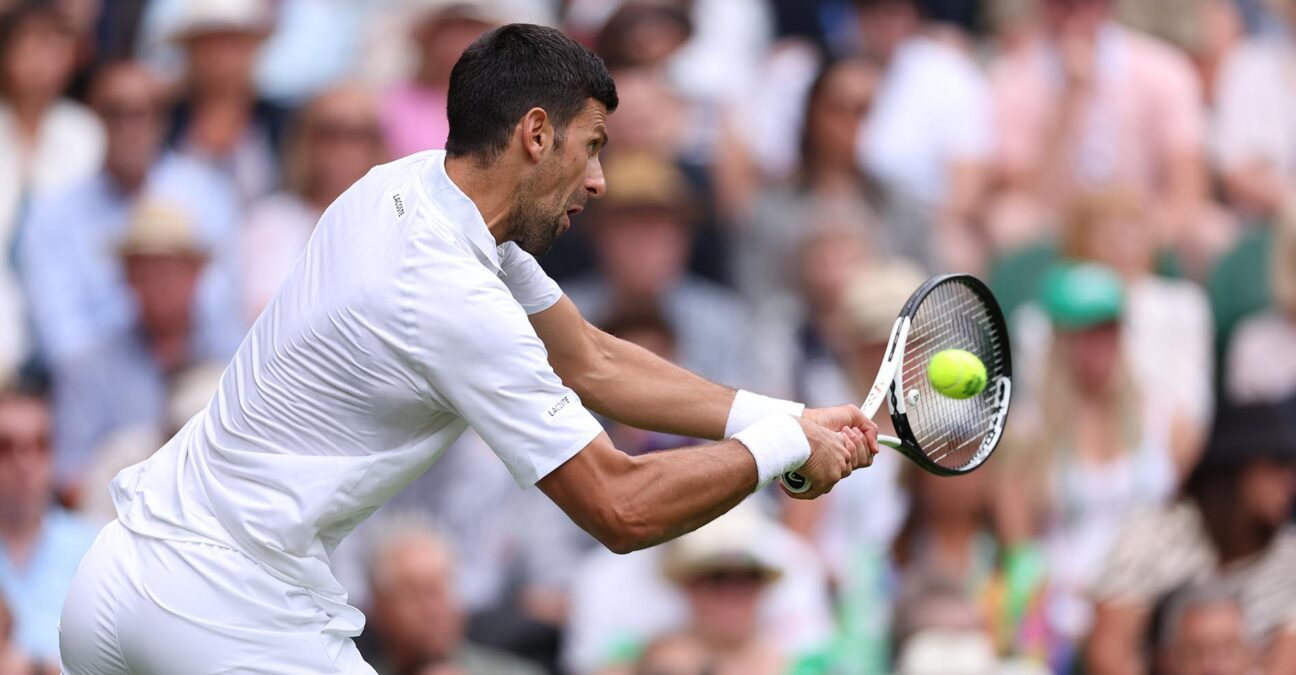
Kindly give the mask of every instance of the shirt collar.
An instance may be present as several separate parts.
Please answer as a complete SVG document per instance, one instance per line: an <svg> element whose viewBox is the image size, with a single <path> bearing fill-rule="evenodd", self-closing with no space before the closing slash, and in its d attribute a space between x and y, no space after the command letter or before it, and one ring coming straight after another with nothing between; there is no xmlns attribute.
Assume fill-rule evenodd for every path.
<svg viewBox="0 0 1296 675"><path fill-rule="evenodd" d="M482 261L498 274L503 272L500 260L499 248L494 239L477 207L450 178L445 169L446 154L442 149L430 152L434 156L433 167L428 176L427 187L430 199L448 220L450 225L476 248Z"/></svg>

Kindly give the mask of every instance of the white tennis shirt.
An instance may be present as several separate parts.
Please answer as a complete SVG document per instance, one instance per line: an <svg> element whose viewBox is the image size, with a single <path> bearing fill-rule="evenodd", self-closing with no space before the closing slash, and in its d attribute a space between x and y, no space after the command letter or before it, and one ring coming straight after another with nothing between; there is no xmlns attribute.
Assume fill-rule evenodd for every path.
<svg viewBox="0 0 1296 675"><path fill-rule="evenodd" d="M346 604L346 594L330 570L329 557L345 534L430 466L470 424L500 457L521 486L531 485L577 453L603 429L549 366L546 349L526 317L558 301L561 291L531 256L512 243L497 246L477 208L446 176L443 151L428 151L374 168L325 211L303 255L237 351L210 403L151 459L120 472L110 488L121 522L134 533L162 539L213 543L242 551L279 579L307 590L330 617L330 628L358 635L364 616Z"/></svg>

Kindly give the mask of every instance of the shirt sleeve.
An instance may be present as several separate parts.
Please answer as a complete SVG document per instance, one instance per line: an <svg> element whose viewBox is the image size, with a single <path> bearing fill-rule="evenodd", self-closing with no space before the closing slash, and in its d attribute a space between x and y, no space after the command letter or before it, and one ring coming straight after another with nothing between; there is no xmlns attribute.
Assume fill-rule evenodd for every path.
<svg viewBox="0 0 1296 675"><path fill-rule="evenodd" d="M562 291L556 282L549 277L532 255L523 250L513 242L509 242L500 247L500 263L505 274L504 281L513 298L523 307L527 314L536 314L549 308L561 297Z"/></svg>
<svg viewBox="0 0 1296 675"><path fill-rule="evenodd" d="M508 288L475 261L438 267L439 284L423 283L422 288L437 290L437 297L411 296L409 305L415 354L437 394L483 438L521 487L531 486L589 444L603 429L585 408L576 393L561 382L548 363L546 349L530 325L522 306L510 294Z"/></svg>
<svg viewBox="0 0 1296 675"><path fill-rule="evenodd" d="M1131 514L1120 531L1100 574L1096 577L1090 589L1092 597L1099 602L1110 601L1151 605L1159 596L1181 584L1190 581L1212 567L1208 552L1198 545L1200 539L1197 523L1183 505L1176 505L1169 510L1157 509Z"/></svg>

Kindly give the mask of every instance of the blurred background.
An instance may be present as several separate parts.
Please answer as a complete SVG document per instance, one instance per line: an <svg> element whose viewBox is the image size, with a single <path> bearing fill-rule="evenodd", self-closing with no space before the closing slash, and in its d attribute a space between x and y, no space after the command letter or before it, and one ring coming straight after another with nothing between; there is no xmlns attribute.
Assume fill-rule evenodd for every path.
<svg viewBox="0 0 1296 675"><path fill-rule="evenodd" d="M57 616L77 562L113 509L105 487L119 469L147 457L206 403L228 358L299 255L324 207L375 164L445 143L448 74L461 50L487 28L516 20L557 25L604 57L622 97L603 162L610 190L542 262L593 323L720 382L822 406L858 401L873 377L895 315L910 292L932 273L969 271L990 282L1011 320L1017 390L1004 444L989 465L965 478L933 478L888 452L817 502L793 502L772 489L698 532L654 549L619 557L600 549L535 490L519 491L487 447L471 433L344 544L333 562L369 622L359 644L380 674L421 675L730 675L1074 673L1224 675L1296 671L1296 0L0 0L0 675L57 672ZM607 423L618 448L644 454L690 442Z"/></svg>

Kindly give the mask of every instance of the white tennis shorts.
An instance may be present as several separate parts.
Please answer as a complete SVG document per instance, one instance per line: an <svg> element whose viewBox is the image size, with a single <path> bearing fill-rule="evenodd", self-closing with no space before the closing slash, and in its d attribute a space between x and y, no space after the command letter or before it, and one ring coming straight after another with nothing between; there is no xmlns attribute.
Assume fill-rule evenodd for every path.
<svg viewBox="0 0 1296 675"><path fill-rule="evenodd" d="M294 675L375 675L347 635L326 629L329 617L307 590L275 579L244 554L219 545L165 541L138 536L115 521L106 526L82 561L64 605L60 623L60 643L63 675L212 675L219 673Z"/></svg>

